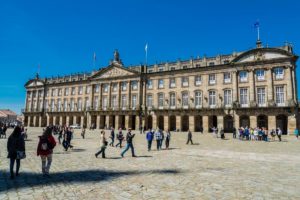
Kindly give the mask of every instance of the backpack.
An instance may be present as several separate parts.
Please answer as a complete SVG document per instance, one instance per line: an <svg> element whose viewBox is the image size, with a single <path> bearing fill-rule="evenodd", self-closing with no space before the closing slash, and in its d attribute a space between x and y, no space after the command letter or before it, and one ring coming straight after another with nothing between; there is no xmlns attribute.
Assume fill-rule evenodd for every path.
<svg viewBox="0 0 300 200"><path fill-rule="evenodd" d="M41 144L41 150L45 151L52 150L54 147L53 146L48 139L49 138L44 138L42 136L40 140Z"/></svg>

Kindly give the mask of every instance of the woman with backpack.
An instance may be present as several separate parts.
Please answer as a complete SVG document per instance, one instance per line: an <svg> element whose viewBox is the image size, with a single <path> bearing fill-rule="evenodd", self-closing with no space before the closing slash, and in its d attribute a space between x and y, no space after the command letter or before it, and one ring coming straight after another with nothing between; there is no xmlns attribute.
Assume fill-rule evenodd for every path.
<svg viewBox="0 0 300 200"><path fill-rule="evenodd" d="M49 177L49 172L52 161L52 158L53 150L56 145L56 143L54 138L52 135L52 129L49 127L47 127L42 136L39 136L39 141L37 149L37 156L39 156L41 157L42 165L42 170L43 176L48 177ZM47 165L46 163L47 161Z"/></svg>
<svg viewBox="0 0 300 200"><path fill-rule="evenodd" d="M25 143L24 139L21 135L21 128L18 126L16 126L14 130L10 136L9 137L7 143L7 148L8 154L7 158L10 158L10 178L13 179L14 179L14 174L13 172L14 164L16 161L16 176L19 176L20 162L20 160L25 158L26 157L25 150Z"/></svg>

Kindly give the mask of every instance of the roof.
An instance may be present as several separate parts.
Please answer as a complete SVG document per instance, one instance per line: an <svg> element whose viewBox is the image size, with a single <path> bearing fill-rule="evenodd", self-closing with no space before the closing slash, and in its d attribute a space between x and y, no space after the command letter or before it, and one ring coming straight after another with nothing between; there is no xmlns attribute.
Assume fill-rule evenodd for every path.
<svg viewBox="0 0 300 200"><path fill-rule="evenodd" d="M8 109L0 109L0 116L5 117L10 116L8 115L13 115L17 116L18 115L14 112Z"/></svg>

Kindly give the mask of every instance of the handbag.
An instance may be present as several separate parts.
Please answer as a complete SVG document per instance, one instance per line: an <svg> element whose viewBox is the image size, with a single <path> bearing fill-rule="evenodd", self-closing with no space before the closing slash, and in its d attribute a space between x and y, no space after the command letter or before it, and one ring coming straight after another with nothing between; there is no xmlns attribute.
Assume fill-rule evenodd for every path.
<svg viewBox="0 0 300 200"><path fill-rule="evenodd" d="M26 156L25 151L17 151L17 157L15 158L19 159L23 159L27 157Z"/></svg>

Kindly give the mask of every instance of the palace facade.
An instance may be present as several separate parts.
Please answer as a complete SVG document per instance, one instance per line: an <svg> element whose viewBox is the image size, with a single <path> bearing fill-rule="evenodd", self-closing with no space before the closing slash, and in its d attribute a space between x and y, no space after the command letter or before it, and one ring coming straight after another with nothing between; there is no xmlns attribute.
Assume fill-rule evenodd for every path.
<svg viewBox="0 0 300 200"><path fill-rule="evenodd" d="M124 67L117 50L114 54L114 58L107 67L102 68L89 74L77 74L63 77L41 78L37 77L26 82L26 103L24 111L24 122L26 126L44 127L50 125L69 125L78 124L85 127L95 126L96 128L115 127L138 129L142 127L187 131L187 130L198 131L202 129L206 132L212 127L224 128L226 132L231 132L234 127L248 126L253 127L265 127L269 129L281 127L284 133L292 132L297 126L298 111L296 73L296 62L298 58L293 52L292 47L288 45L274 48L265 48L261 46L261 42L257 41L256 48L243 52L235 52L229 55L219 55L215 57L200 57L146 66L141 65Z"/></svg>

